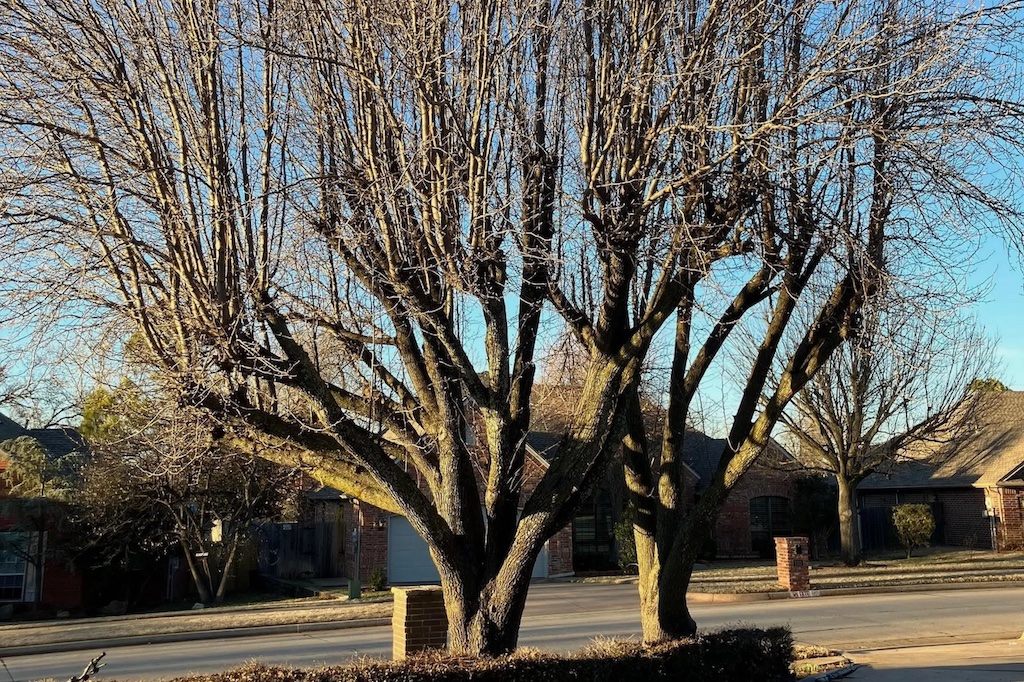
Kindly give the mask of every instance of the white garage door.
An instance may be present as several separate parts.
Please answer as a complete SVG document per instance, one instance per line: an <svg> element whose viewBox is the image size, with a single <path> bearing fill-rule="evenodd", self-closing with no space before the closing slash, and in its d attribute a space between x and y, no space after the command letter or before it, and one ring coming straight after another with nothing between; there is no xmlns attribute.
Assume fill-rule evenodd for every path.
<svg viewBox="0 0 1024 682"><path fill-rule="evenodd" d="M393 516L389 518L388 533L388 579L391 584L426 584L439 582L439 575L433 563L426 544L413 528L406 518L399 516Z"/></svg>
<svg viewBox="0 0 1024 682"><path fill-rule="evenodd" d="M388 579L391 584L439 584L439 575L434 565L425 542L416 532L406 518L399 516L393 516L389 518L388 531ZM532 578L544 578L548 576L548 548L546 542L539 555L532 574Z"/></svg>

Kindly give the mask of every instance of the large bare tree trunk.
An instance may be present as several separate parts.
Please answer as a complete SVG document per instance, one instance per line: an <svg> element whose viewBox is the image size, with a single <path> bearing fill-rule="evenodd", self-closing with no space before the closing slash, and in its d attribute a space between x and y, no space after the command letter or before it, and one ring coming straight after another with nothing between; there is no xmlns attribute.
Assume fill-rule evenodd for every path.
<svg viewBox="0 0 1024 682"><path fill-rule="evenodd" d="M530 581L499 582L493 581L481 591L466 590L454 575L449 580L442 579L447 614L449 621L449 651L455 654L482 655L493 656L507 654L515 650L518 640L518 634Z"/></svg>
<svg viewBox="0 0 1024 682"><path fill-rule="evenodd" d="M841 475L837 475L836 479L838 487L838 509L841 543L841 557L846 566L857 566L860 562L860 540L857 525L856 498L856 484Z"/></svg>

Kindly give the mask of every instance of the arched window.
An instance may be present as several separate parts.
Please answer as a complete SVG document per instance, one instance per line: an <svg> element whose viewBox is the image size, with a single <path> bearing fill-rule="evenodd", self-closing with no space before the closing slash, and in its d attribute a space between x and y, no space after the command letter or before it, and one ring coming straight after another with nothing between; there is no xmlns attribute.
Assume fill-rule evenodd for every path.
<svg viewBox="0 0 1024 682"><path fill-rule="evenodd" d="M750 521L752 550L764 558L770 558L774 556L774 537L792 535L790 499L779 496L763 496L750 499Z"/></svg>

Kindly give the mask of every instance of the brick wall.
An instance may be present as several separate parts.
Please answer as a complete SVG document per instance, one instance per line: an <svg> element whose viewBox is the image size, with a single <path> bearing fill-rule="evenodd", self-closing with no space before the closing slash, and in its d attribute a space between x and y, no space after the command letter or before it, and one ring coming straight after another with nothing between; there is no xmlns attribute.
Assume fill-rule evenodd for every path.
<svg viewBox="0 0 1024 682"><path fill-rule="evenodd" d="M964 489L934 490L934 499L942 505L942 537L945 544L950 546L991 549L991 537L989 519L985 517L985 491L978 489ZM900 502L905 503L904 496L901 492Z"/></svg>
<svg viewBox="0 0 1024 682"><path fill-rule="evenodd" d="M559 531L548 540L548 556L549 560L548 575L553 576L573 573L573 539L572 526L570 525Z"/></svg>
<svg viewBox="0 0 1024 682"><path fill-rule="evenodd" d="M84 601L83 575L72 563L62 556L66 553L60 552L61 534L52 524L46 534L45 547L46 548L43 571L43 591L40 603L59 609L69 609L81 607ZM15 516L0 516L0 532L18 531L25 532L27 527ZM26 563L26 578L36 570L30 561Z"/></svg>
<svg viewBox="0 0 1024 682"><path fill-rule="evenodd" d="M941 518L936 517L938 536L943 544L948 546L987 549L991 548L990 520L985 516L986 500L986 490L965 487L958 488L916 489L888 491L865 491L858 494L859 508L891 508L898 504L920 503L927 504L938 503L941 509ZM891 530L886 533L895 533Z"/></svg>
<svg viewBox="0 0 1024 682"><path fill-rule="evenodd" d="M387 520L391 513L367 503L356 500L346 500L341 506L341 541L344 557L342 564L345 575L350 578L358 577L360 581L365 583L375 567L387 572ZM354 547L356 536L359 540L359 548ZM356 555L359 562L357 574L355 565Z"/></svg>
<svg viewBox="0 0 1024 682"><path fill-rule="evenodd" d="M1014 551L1024 549L1024 501L1024 495L1021 490L1012 488L987 488L985 493L996 516L997 551Z"/></svg>
<svg viewBox="0 0 1024 682"><path fill-rule="evenodd" d="M751 539L750 516L750 500L756 497L767 496L777 496L793 500L793 481L805 472L801 470L792 470L778 469L755 464L737 483L729 495L716 524L714 537L717 557L749 557L756 556Z"/></svg>
<svg viewBox="0 0 1024 682"><path fill-rule="evenodd" d="M393 659L401 660L412 654L429 649L444 649L447 643L447 621L442 590L436 587L418 587L414 588L392 588L394 600L392 625L393 635Z"/></svg>
<svg viewBox="0 0 1024 682"><path fill-rule="evenodd" d="M807 537L799 536L792 537L781 537L775 538L778 584L790 592L801 592L810 590L809 571L809 542Z"/></svg>
<svg viewBox="0 0 1024 682"><path fill-rule="evenodd" d="M372 505L359 502L358 511L361 522L359 556L359 578L364 584L375 568L387 572L388 520L390 513Z"/></svg>
<svg viewBox="0 0 1024 682"><path fill-rule="evenodd" d="M71 609L81 607L83 603L83 577L81 572L75 570L74 566L62 561L51 561L44 564L42 603L58 609ZM27 570L34 570L30 565Z"/></svg>

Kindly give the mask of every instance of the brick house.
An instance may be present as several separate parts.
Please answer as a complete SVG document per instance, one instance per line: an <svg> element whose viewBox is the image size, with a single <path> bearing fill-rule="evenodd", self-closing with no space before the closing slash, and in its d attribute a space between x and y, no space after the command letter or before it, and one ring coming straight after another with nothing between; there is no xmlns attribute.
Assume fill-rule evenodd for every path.
<svg viewBox="0 0 1024 682"><path fill-rule="evenodd" d="M865 549L882 549L896 545L891 522L891 508L897 504L922 503L931 505L936 522L933 544L991 549L1006 551L1024 549L1024 400L1024 392L1005 391L986 394L964 426L949 438L908 453L886 473L872 475L858 487L858 507L862 544Z"/></svg>
<svg viewBox="0 0 1024 682"><path fill-rule="evenodd" d="M794 529L791 520L795 481L809 472L780 444L772 439L767 449L740 479L729 494L712 534L713 546L705 550L709 558L773 558L775 549L774 537L793 535ZM689 486L694 503L709 485L716 471L721 454L727 446L726 440L713 438L695 430L687 431L683 448Z"/></svg>
<svg viewBox="0 0 1024 682"><path fill-rule="evenodd" d="M49 500L44 501L52 513L43 517L46 528L35 527L40 524L26 510L31 500L13 499L0 476L0 603L34 603L37 588L35 571L31 561L37 551L37 542L42 542L44 560L40 603L51 608L67 609L80 607L83 603L83 575L60 550L60 531L54 520L60 513L60 504ZM83 451L85 444L77 432L70 428L27 429L0 413L0 442L26 435L37 440L51 457L61 457L76 451ZM6 472L9 464L0 447L0 473Z"/></svg>

